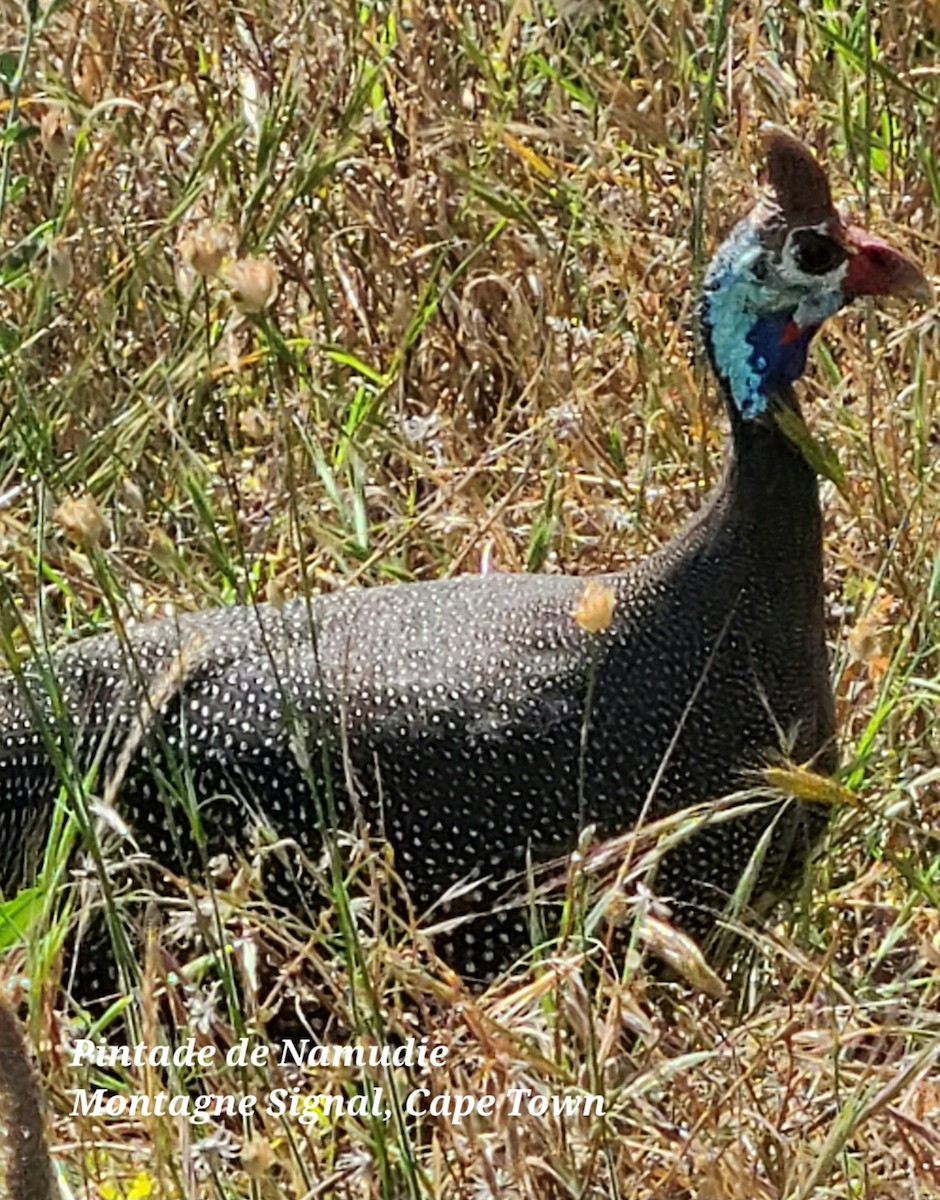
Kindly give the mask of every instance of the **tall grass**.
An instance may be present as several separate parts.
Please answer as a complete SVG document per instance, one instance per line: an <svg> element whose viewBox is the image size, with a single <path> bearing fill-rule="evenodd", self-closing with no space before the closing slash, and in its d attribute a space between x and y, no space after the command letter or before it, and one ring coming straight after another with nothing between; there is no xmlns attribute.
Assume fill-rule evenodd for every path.
<svg viewBox="0 0 940 1200"><path fill-rule="evenodd" d="M8 660L46 656L64 638L147 616L493 567L583 573L628 565L662 542L699 503L719 456L724 427L694 348L695 283L706 253L753 192L757 126L766 117L806 134L861 217L932 266L939 241L937 14L931 6L565 3L377 4L122 6L89 3L0 8L0 631ZM650 981L636 958L604 943L614 890L589 900L577 870L568 881L573 937L563 952L477 996L436 961L381 849L354 837L316 865L325 899L308 921L275 921L253 887L268 845L243 866L213 864L200 885L121 871L130 844L117 812L95 833L104 781L68 772L38 888L4 905L1 933L10 974L29 966L31 1015L54 1119L56 1158L74 1196L272 1197L908 1197L940 1194L937 1144L940 597L936 320L872 309L827 326L804 391L813 428L837 453L845 487L825 485L827 572L847 793L795 921L759 936L726 1001L687 982ZM605 1118L494 1117L461 1125L401 1114L408 1072L320 1073L297 1084L306 1092L384 1087L393 1119L219 1121L196 1129L179 1120L103 1122L68 1115L81 1076L62 1049L83 1028L108 1037L120 1015L143 1040L198 1038L225 1048L258 1026L295 988L335 1015L338 1040L431 1034L450 1054L428 1077L433 1092L602 1092ZM62 943L86 892L64 885L75 841L98 848L113 939L145 912L142 955L127 945L117 959L143 999L84 1021L58 1001ZM263 312L242 314L217 277L201 278L186 261L187 238L228 226L231 258L269 258L280 274L278 296ZM131 1069L86 1073L130 1094L197 1087L187 1075ZM265 1091L294 1081L285 1070L208 1071L204 1090ZM199 845L199 814L181 777L175 787ZM270 951L285 965L271 995L259 959Z"/></svg>

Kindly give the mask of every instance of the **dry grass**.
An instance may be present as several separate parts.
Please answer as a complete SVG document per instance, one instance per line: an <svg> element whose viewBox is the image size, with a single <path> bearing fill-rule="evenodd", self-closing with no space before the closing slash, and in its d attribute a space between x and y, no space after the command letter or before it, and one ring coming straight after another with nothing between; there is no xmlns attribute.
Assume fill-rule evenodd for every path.
<svg viewBox="0 0 940 1200"><path fill-rule="evenodd" d="M584 571L628 564L671 535L715 475L724 427L693 351L694 286L706 252L752 193L756 127L765 116L806 133L857 210L931 266L938 250L940 10L930 3L845 13L836 5L767 7L565 2L254 5L69 3L34 14L0 1L0 543L3 629L12 648L148 613L491 568ZM804 390L814 429L836 447L848 482L843 496L827 484L827 561L847 783L858 803L841 812L795 927L764 938L739 974L733 1003L650 982L630 956L596 979L575 955L477 998L403 939L365 929L351 1029L427 1033L451 1050L433 1091L504 1094L509 1085L606 1096L606 1119L492 1116L456 1127L443 1120L280 1122L91 1121L68 1116L77 1075L56 1045L76 1032L35 987L32 1008L54 1120L56 1158L75 1196L624 1198L694 1199L940 1196L940 883L938 769L940 675L937 321L872 311L843 315L828 327ZM230 240L236 253L275 264L280 288L266 312L243 314L221 283L192 269ZM197 988L187 1012L176 1000L176 1033L228 1045L252 1019ZM248 980L263 920L239 893L235 969ZM272 931L337 991L334 1007L348 1005L347 978L291 931ZM186 1082L132 1070L116 1073L132 1094ZM222 1089L268 1090L272 1080L244 1070L213 1081ZM390 886L382 863L363 846L365 893ZM144 1000L141 1026L159 1040L157 1008ZM407 1092L403 1072L373 1082ZM339 1078L322 1073L306 1090L328 1090Z"/></svg>

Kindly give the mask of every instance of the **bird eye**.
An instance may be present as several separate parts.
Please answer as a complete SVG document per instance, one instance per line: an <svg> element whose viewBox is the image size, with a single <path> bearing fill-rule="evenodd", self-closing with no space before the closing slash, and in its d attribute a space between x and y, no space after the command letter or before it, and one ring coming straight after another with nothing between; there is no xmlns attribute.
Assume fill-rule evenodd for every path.
<svg viewBox="0 0 940 1200"><path fill-rule="evenodd" d="M791 247L794 263L803 272L812 275L820 275L825 274L837 267L847 258L847 252L843 246L832 238L812 229L803 229L793 233L791 240Z"/></svg>

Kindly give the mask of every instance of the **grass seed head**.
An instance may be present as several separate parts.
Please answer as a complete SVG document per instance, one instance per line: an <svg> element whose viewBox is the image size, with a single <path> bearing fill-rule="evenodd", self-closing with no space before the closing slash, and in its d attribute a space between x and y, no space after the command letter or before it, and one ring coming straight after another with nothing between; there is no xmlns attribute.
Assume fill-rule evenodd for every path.
<svg viewBox="0 0 940 1200"><path fill-rule="evenodd" d="M58 241L49 246L48 269L49 275L55 286L61 290L66 290L72 283L74 276L74 265L71 255L63 242Z"/></svg>
<svg viewBox="0 0 940 1200"><path fill-rule="evenodd" d="M70 158L72 151L72 131L65 110L56 104L48 107L40 120L39 131L41 145L49 160L57 167Z"/></svg>
<svg viewBox="0 0 940 1200"><path fill-rule="evenodd" d="M178 252L183 262L202 278L218 275L225 261L233 254L236 241L235 233L229 225L204 223L184 234L178 245Z"/></svg>
<svg viewBox="0 0 940 1200"><path fill-rule="evenodd" d="M248 257L231 262L220 270L219 276L230 291L236 308L243 314L258 314L269 308L277 295L280 281L279 272L273 261L266 257Z"/></svg>
<svg viewBox="0 0 940 1200"><path fill-rule="evenodd" d="M608 628L612 619L617 597L612 588L599 580L594 579L588 581L580 595L573 613L574 619L588 633L596 634Z"/></svg>
<svg viewBox="0 0 940 1200"><path fill-rule="evenodd" d="M106 520L94 497L87 492L77 497L66 497L53 513L53 518L69 540L84 548L100 545L108 528Z"/></svg>

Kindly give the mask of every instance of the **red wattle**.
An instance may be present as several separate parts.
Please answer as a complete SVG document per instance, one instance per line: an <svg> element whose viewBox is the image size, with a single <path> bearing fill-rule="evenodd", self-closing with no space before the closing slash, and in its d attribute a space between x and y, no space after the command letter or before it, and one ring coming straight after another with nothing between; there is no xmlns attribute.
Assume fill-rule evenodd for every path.
<svg viewBox="0 0 940 1200"><path fill-rule="evenodd" d="M798 340L801 335L801 331L797 323L791 320L783 328L781 336L781 345L789 345Z"/></svg>

